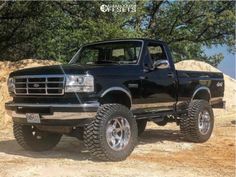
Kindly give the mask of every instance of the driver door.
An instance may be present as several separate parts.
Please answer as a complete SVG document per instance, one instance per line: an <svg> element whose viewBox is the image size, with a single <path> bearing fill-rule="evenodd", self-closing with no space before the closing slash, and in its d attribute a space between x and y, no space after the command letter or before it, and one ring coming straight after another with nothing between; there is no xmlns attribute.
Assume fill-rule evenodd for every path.
<svg viewBox="0 0 236 177"><path fill-rule="evenodd" d="M147 57L146 57L148 64L149 68L145 69L143 74L144 74L142 81L142 95L143 99L142 100L144 104L145 102L146 111L150 110L151 111L154 109L159 111L168 110L173 110L176 102L176 84L175 75L169 64L169 61L165 52L164 46L161 44L152 42L148 44L147 49Z"/></svg>

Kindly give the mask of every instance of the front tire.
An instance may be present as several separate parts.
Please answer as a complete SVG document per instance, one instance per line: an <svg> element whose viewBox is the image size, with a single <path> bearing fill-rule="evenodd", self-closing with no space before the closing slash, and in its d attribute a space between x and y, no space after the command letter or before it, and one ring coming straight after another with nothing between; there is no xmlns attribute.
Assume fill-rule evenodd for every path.
<svg viewBox="0 0 236 177"><path fill-rule="evenodd" d="M190 102L188 110L188 116L186 117L181 118L180 123L180 129L182 133L183 133L186 140L193 142L199 143L206 142L210 137L212 133L214 125L214 116L212 108L208 102L204 100L194 100Z"/></svg>
<svg viewBox="0 0 236 177"><path fill-rule="evenodd" d="M57 133L53 133L39 130L35 126L27 125L23 125L14 123L13 126L13 132L16 140L20 146L27 150L38 151L44 151L49 150L56 146L60 140L62 135Z"/></svg>
<svg viewBox="0 0 236 177"><path fill-rule="evenodd" d="M84 137L84 141L85 145L93 156L98 159L108 161L120 161L126 159L130 155L134 148L137 142L137 137L138 133L137 124L130 110L126 107L122 105L118 104L104 104L98 111L96 116L94 120L85 128Z"/></svg>

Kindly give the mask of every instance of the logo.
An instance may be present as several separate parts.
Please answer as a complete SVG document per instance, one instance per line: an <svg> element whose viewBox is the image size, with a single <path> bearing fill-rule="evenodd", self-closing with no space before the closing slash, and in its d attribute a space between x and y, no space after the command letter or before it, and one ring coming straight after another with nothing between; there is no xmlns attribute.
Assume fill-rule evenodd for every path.
<svg viewBox="0 0 236 177"><path fill-rule="evenodd" d="M108 12L109 11L109 7L106 5L104 4L100 6L100 10L103 12Z"/></svg>
<svg viewBox="0 0 236 177"><path fill-rule="evenodd" d="M216 86L218 87L222 87L223 86L223 82L217 82Z"/></svg>
<svg viewBox="0 0 236 177"><path fill-rule="evenodd" d="M40 85L36 83L34 84L33 85L34 88L38 88Z"/></svg>
<svg viewBox="0 0 236 177"><path fill-rule="evenodd" d="M121 5L107 4L109 5L105 4L102 4L100 7L100 9L103 13L110 12L120 13L125 12L136 12L136 4L131 4Z"/></svg>

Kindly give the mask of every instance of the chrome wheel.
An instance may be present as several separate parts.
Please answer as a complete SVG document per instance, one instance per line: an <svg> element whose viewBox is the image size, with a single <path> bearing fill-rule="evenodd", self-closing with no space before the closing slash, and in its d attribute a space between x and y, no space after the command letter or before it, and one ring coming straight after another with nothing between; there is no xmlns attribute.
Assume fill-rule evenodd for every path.
<svg viewBox="0 0 236 177"><path fill-rule="evenodd" d="M130 125L126 118L121 117L117 117L108 121L106 132L106 139L108 144L113 150L118 151L123 150L128 144L130 140L131 131L130 130Z"/></svg>
<svg viewBox="0 0 236 177"><path fill-rule="evenodd" d="M206 110L203 111L199 113L198 121L198 125L200 133L203 135L207 134L210 129L211 125L209 124L211 124L210 120L211 118L209 112Z"/></svg>

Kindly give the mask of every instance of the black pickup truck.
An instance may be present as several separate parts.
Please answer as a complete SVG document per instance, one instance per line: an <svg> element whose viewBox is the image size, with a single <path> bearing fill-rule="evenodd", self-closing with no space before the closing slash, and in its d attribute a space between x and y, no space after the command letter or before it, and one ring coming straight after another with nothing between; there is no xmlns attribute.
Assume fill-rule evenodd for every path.
<svg viewBox="0 0 236 177"><path fill-rule="evenodd" d="M22 147L28 150L40 151L52 149L59 142L62 135L73 136L83 140L86 146L93 156L99 159L114 161L124 160L133 150L137 142L138 137L145 129L147 121L153 121L158 125L163 126L170 122L176 122L184 136L186 140L194 142L204 142L208 140L212 133L214 122L213 108L223 108L224 104L222 100L224 93L224 81L222 73L189 71L176 70L168 47L164 42L148 39L123 39L119 40L103 41L82 46L69 63L65 65L48 66L25 69L13 72L9 75L8 84L9 92L14 100L5 104L6 109L13 119L13 129L16 140Z"/></svg>

